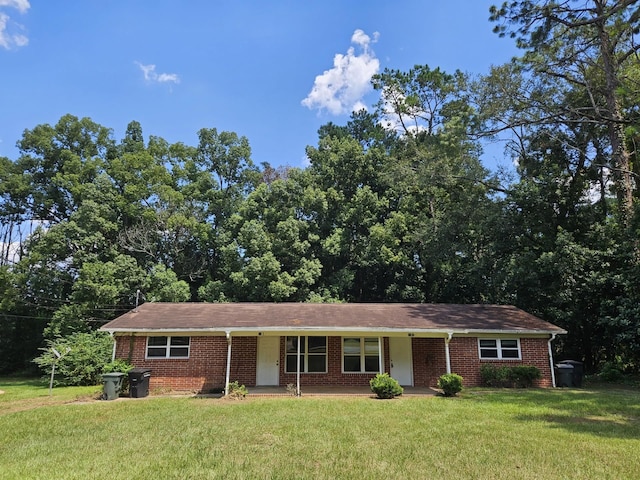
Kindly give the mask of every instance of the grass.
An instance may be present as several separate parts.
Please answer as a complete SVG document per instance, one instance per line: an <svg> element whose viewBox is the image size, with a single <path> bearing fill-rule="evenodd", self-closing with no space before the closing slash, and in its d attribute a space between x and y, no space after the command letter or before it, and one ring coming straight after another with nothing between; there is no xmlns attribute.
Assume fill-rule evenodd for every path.
<svg viewBox="0 0 640 480"><path fill-rule="evenodd" d="M98 390L94 388L58 388L50 398L46 386L30 381L0 380L0 443L0 479L80 478L141 479L151 478L172 479L244 478L273 479L341 478L346 479L428 478L519 479L636 479L640 470L640 396L636 390L466 390L459 398L411 397L383 400L360 397L249 398L242 400L158 397L115 401L92 401Z"/></svg>

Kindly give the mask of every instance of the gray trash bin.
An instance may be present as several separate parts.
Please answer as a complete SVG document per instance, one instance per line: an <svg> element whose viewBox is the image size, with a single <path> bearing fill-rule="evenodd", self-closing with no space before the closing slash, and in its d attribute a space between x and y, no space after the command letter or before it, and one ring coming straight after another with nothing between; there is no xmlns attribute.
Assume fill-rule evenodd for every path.
<svg viewBox="0 0 640 480"><path fill-rule="evenodd" d="M148 396L149 392L149 385L151 373L151 369L145 368L134 368L128 372L130 398L140 398Z"/></svg>
<svg viewBox="0 0 640 480"><path fill-rule="evenodd" d="M583 363L579 361L573 360L565 360L558 363L560 364L565 365L572 365L573 367L572 386L579 388L583 385L582 384L584 373Z"/></svg>
<svg viewBox="0 0 640 480"><path fill-rule="evenodd" d="M122 385L122 381L125 374L120 372L113 372L113 373L102 374L103 386L103 398L107 400L113 400L118 398Z"/></svg>
<svg viewBox="0 0 640 480"><path fill-rule="evenodd" d="M556 364L555 372L556 380L556 387L573 387L573 372L574 368L572 364Z"/></svg>

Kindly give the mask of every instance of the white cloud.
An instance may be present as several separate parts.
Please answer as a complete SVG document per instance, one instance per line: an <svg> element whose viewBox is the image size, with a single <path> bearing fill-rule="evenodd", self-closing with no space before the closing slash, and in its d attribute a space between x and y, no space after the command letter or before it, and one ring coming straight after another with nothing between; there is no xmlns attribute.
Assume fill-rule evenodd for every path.
<svg viewBox="0 0 640 480"><path fill-rule="evenodd" d="M8 50L14 47L19 48L27 45L29 40L27 36L21 33L13 33L14 30L22 31L24 26L11 20L11 17L0 10L0 46ZM28 0L0 0L0 8L10 8L17 9L20 13L24 13L30 8L30 4Z"/></svg>
<svg viewBox="0 0 640 480"><path fill-rule="evenodd" d="M17 9L20 13L24 13L30 8L30 4L28 0L0 0L0 7L9 7Z"/></svg>
<svg viewBox="0 0 640 480"><path fill-rule="evenodd" d="M143 73L145 80L150 82L165 83L172 83L176 84L180 83L180 79L178 75L174 73L156 73L156 65L153 64L145 65L139 62L135 62L139 67Z"/></svg>
<svg viewBox="0 0 640 480"><path fill-rule="evenodd" d="M359 110L365 106L361 99L372 89L370 83L371 77L379 71L379 62L374 53L370 48L370 44L377 41L379 34L374 32L373 39L363 31L358 29L352 34L351 43L359 46L361 50L360 54L356 54L355 47L350 47L346 54L336 54L333 63L333 68L316 77L311 91L306 98L301 101L302 105L310 109L327 110L332 114L337 115Z"/></svg>

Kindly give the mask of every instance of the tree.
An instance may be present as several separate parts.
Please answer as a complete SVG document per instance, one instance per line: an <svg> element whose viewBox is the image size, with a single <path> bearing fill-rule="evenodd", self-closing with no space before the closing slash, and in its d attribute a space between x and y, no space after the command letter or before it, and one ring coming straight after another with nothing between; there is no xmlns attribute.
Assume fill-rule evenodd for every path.
<svg viewBox="0 0 640 480"><path fill-rule="evenodd" d="M634 185L631 163L631 156L625 136L625 127L638 119L630 116L633 112L623 110L623 91L630 87L638 93L637 83L634 87L626 81L625 74L628 65L633 62L640 47L634 40L640 26L640 11L637 0L588 0L577 5L573 1L533 0L506 2L500 7L492 7L490 20L498 23L494 30L501 36L509 34L526 53L517 63L545 84L547 93L551 87L560 94L568 89L582 90L590 102L574 105L555 95L540 96L540 89L528 92L521 90L525 98L525 106L534 106L535 111L545 111L535 119L520 117L521 125L530 122L561 125L571 123L593 123L605 126L608 134L608 150L611 160L608 165L613 171L619 201L622 224L629 227L633 214L633 195Z"/></svg>

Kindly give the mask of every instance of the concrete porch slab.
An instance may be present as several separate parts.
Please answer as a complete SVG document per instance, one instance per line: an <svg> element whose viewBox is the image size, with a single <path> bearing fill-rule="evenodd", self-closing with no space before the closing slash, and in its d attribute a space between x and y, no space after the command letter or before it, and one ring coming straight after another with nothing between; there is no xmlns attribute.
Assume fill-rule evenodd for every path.
<svg viewBox="0 0 640 480"><path fill-rule="evenodd" d="M301 386L302 397L317 396L352 396L375 397L370 388L365 386L359 387L331 386ZM248 387L248 396L252 397L259 396L292 396L285 387L279 386L261 386L257 387ZM435 390L428 387L404 387L404 391L403 396L434 396L440 393Z"/></svg>

